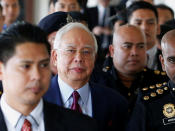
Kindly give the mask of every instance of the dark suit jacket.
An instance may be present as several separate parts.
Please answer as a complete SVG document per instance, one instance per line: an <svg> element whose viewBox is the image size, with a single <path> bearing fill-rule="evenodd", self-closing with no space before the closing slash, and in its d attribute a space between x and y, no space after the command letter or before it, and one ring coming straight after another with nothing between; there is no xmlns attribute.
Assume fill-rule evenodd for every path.
<svg viewBox="0 0 175 131"><path fill-rule="evenodd" d="M124 97L123 98L120 94L109 88L106 88L100 85L93 83L89 82L90 86L92 99L92 106L93 118L96 119L101 131L109 131L111 130L120 131L124 130L124 128L127 116L127 103ZM57 78L58 80L58 76L56 76L52 78L50 87L47 93L45 94L44 99L47 101L58 105L63 106L62 100L58 83Z"/></svg>
<svg viewBox="0 0 175 131"><path fill-rule="evenodd" d="M99 15L98 11L98 7L91 7L93 8L88 8L86 12L85 13L85 14L88 19L88 25L91 31L95 26L97 26L99 22L98 19L98 13ZM117 14L116 13L116 11L114 7L110 7L110 16Z"/></svg>
<svg viewBox="0 0 175 131"><path fill-rule="evenodd" d="M90 118L86 116L79 113L74 112L70 110L57 106L57 105L45 102L44 103L44 115L45 131L97 131L96 123ZM7 129L4 118L1 108L0 109L0 131L7 131Z"/></svg>

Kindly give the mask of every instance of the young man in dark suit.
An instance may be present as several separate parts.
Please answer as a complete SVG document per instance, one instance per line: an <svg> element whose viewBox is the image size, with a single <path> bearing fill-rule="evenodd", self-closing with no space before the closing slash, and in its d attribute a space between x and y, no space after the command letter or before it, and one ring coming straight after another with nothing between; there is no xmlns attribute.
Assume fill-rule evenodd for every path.
<svg viewBox="0 0 175 131"><path fill-rule="evenodd" d="M96 126L92 120L88 117L57 106L43 101L42 97L47 90L49 86L50 77L51 73L49 63L50 46L47 40L46 34L39 28L27 23L24 22L20 23L16 23L10 27L4 32L0 36L0 79L2 80L3 88L3 93L0 102L0 131L10 131L14 130L21 131L52 131L73 131L78 130L95 131L97 130Z"/></svg>

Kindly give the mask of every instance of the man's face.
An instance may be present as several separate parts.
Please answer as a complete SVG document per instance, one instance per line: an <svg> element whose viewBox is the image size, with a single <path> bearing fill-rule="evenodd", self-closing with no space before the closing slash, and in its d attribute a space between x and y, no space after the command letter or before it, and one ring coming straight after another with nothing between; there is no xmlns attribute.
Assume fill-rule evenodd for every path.
<svg viewBox="0 0 175 131"><path fill-rule="evenodd" d="M9 105L13 105L17 106L22 105L36 105L39 101L40 99L47 90L49 85L50 77L49 56L48 52L44 44L36 44L29 42L25 42L27 43L19 45L16 47L16 51L14 55L7 62L5 66L3 63L0 63L0 67L1 71L0 77L2 81L4 94L6 100Z"/></svg>
<svg viewBox="0 0 175 131"><path fill-rule="evenodd" d="M76 1L78 0L58 0L55 5L55 12L60 11L66 12L75 11L80 11L80 7L78 2Z"/></svg>
<svg viewBox="0 0 175 131"><path fill-rule="evenodd" d="M139 9L135 11L134 11L130 17L129 23L136 26L139 26L145 33L148 46L150 45L154 45L156 42L156 36L158 33L158 27L155 14L154 13L154 12L148 9Z"/></svg>
<svg viewBox="0 0 175 131"><path fill-rule="evenodd" d="M136 31L135 28L126 28L122 30L121 29L119 33L115 34L114 40L113 41L113 45L110 46L110 52L113 59L113 61L114 65L117 70L117 71L126 76L134 75L135 74L141 71L144 67L146 63L146 47L145 40L143 34L137 29Z"/></svg>
<svg viewBox="0 0 175 131"><path fill-rule="evenodd" d="M3 14L5 17L5 21L6 23L11 24L15 21L16 21L16 20L19 15L19 10L20 12L18 0L1 0L2 5L3 9Z"/></svg>
<svg viewBox="0 0 175 131"><path fill-rule="evenodd" d="M59 77L67 83L71 85L75 82L85 83L88 81L94 66L95 56L95 52L94 41L90 34L88 33L84 30L80 28L74 28L72 29L63 35L61 40L60 45L58 48L58 50L53 50L52 53L52 57L54 58L55 62L54 62L57 66L58 73Z"/></svg>
<svg viewBox="0 0 175 131"><path fill-rule="evenodd" d="M169 20L173 19L173 17L171 13L168 9L161 9L159 8L157 9L158 13L158 20L160 25L165 24L165 22L169 21Z"/></svg>
<svg viewBox="0 0 175 131"><path fill-rule="evenodd" d="M162 53L163 53L163 57L160 57L160 58L162 65L163 70L166 71L167 74L170 79L174 82L175 82L175 42L174 44L175 39L173 39L167 42L169 43L165 45L165 48L163 48Z"/></svg>

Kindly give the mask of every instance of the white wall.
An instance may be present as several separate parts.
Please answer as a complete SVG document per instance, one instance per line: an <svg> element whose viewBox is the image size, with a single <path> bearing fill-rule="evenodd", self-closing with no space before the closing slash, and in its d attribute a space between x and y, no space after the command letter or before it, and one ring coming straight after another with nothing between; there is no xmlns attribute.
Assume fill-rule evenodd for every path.
<svg viewBox="0 0 175 131"><path fill-rule="evenodd" d="M48 4L49 0L34 0L34 16L33 14L34 18L34 24L38 24L38 23L40 20L41 19L48 14ZM173 9L175 13L175 2L174 2L175 0L155 0L155 4L158 4L163 3L167 5ZM88 7L96 6L97 2L97 0L88 0ZM118 3L120 0L111 0L111 4L113 5Z"/></svg>
<svg viewBox="0 0 175 131"><path fill-rule="evenodd" d="M97 0L88 0L88 4L87 2L88 6L88 7L92 7L97 5ZM113 5L117 4L122 0L111 0L111 4Z"/></svg>
<svg viewBox="0 0 175 131"><path fill-rule="evenodd" d="M34 12L33 17L34 15L34 21L33 22L34 24L38 24L38 23L40 20L42 18L48 14L48 4L49 0L34 0L34 4L33 2L34 6Z"/></svg>

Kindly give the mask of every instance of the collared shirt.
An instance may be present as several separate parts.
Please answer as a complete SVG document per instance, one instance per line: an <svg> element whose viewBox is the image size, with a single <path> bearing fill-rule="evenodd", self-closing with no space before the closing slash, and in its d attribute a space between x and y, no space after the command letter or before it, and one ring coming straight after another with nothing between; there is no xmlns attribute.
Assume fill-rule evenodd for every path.
<svg viewBox="0 0 175 131"><path fill-rule="evenodd" d="M88 83L86 84L82 87L80 89L76 90L80 95L79 101L78 102L80 106L83 113L84 114L88 115L88 116L92 117L92 105L91 94L89 85ZM72 105L73 101L72 93L74 92L74 89L58 77L58 81L60 89L62 100L63 102L63 106L70 109Z"/></svg>
<svg viewBox="0 0 175 131"><path fill-rule="evenodd" d="M5 121L8 131L20 131L24 122L25 119L29 120L32 125L32 131L43 131L45 130L44 125L43 107L43 100L41 99L39 103L30 114L31 115L25 116L24 116L19 112L14 109L7 104L5 100L3 95L2 94L1 100L0 102L2 111L4 116Z"/></svg>
<svg viewBox="0 0 175 131"><path fill-rule="evenodd" d="M146 51L148 52L146 52L148 55L147 67L151 69L155 69L157 67L153 67L158 63L155 63L155 59L157 50L157 46L155 45L150 49Z"/></svg>
<svg viewBox="0 0 175 131"><path fill-rule="evenodd" d="M104 26L107 26L109 22L108 22L107 18L108 18L110 14L109 15L110 11L109 7L104 8L103 6L99 4L97 7L98 7L98 24L101 25L102 25L104 19L105 17L105 19ZM105 12L105 10L106 11L106 15ZM104 18L104 13L105 15L105 16Z"/></svg>

